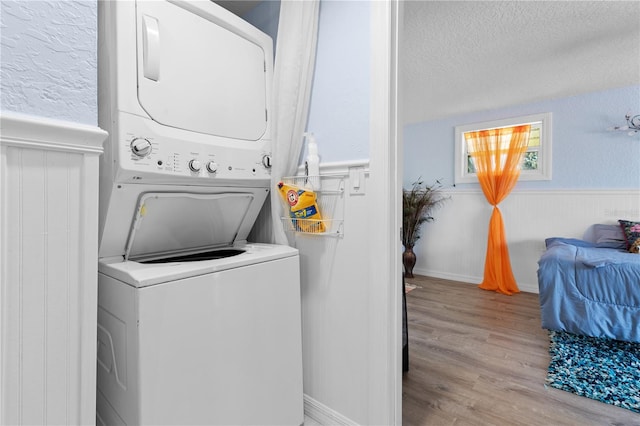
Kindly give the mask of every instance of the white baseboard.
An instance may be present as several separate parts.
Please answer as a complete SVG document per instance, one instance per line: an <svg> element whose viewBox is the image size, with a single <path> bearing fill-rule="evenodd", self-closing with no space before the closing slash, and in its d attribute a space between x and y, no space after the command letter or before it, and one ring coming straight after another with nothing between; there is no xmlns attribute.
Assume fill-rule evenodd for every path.
<svg viewBox="0 0 640 426"><path fill-rule="evenodd" d="M414 268L414 274L436 278L456 281L473 285L477 285L481 283L483 278L481 277L475 277L463 275L425 269ZM518 287L521 292L525 292L538 294L539 290L537 284L526 283L518 282Z"/></svg>
<svg viewBox="0 0 640 426"><path fill-rule="evenodd" d="M413 273L419 275L436 278L457 281L470 284L478 284L482 282L482 277L476 277L446 272L433 270L430 269L414 268Z"/></svg>
<svg viewBox="0 0 640 426"><path fill-rule="evenodd" d="M304 415L323 425L350 426L355 426L359 425L355 422L305 394L304 397Z"/></svg>

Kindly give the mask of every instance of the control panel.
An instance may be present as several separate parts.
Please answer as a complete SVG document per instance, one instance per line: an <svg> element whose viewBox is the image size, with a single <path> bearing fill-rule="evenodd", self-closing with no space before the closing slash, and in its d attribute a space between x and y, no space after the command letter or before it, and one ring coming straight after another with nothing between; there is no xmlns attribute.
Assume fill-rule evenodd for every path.
<svg viewBox="0 0 640 426"><path fill-rule="evenodd" d="M118 152L114 157L118 159L118 175L123 181L140 180L155 181L153 180L169 181L174 177L183 182L185 178L208 179L213 185L215 180L261 180L270 179L272 162L269 141L252 141L221 139L217 140L209 135L197 135L188 140L172 136L171 131L166 131L161 136L146 126L139 126L139 119L136 126L123 126L119 135ZM121 121L127 121L125 113ZM197 184L209 184L204 181Z"/></svg>

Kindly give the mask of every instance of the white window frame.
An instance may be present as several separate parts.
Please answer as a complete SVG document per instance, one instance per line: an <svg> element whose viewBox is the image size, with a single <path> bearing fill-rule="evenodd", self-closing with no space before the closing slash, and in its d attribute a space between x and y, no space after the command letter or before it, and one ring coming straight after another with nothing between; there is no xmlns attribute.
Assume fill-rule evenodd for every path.
<svg viewBox="0 0 640 426"><path fill-rule="evenodd" d="M541 122L540 135L540 144L538 152L538 170L521 170L519 180L526 181L530 181L551 180L552 164L552 112L536 114L456 126L455 129L455 173L454 180L456 184L463 183L477 183L478 179L475 173L469 173L467 167L467 161L468 153L464 134L468 132L530 124Z"/></svg>

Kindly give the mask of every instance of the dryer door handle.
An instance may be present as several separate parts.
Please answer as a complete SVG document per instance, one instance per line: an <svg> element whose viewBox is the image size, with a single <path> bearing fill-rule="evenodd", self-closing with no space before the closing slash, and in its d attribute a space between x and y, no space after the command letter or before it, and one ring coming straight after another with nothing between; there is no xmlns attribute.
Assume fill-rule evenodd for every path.
<svg viewBox="0 0 640 426"><path fill-rule="evenodd" d="M143 14L142 21L143 43L143 69L144 77L157 82L159 78L160 56L160 41L159 28L157 19Z"/></svg>

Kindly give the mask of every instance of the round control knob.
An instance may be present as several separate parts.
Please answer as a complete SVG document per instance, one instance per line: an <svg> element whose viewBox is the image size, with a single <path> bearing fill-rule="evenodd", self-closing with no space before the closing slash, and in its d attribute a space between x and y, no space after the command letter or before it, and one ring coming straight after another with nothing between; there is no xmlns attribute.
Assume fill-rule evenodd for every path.
<svg viewBox="0 0 640 426"><path fill-rule="evenodd" d="M209 161L206 166L208 172L211 173L216 173L218 168L218 167L217 163L213 161Z"/></svg>
<svg viewBox="0 0 640 426"><path fill-rule="evenodd" d="M272 166L272 159L270 155L264 155L262 159L262 163L265 168L271 168Z"/></svg>
<svg viewBox="0 0 640 426"><path fill-rule="evenodd" d="M132 153L138 157L142 158L150 154L152 149L152 145L151 145L150 141L144 138L136 138L131 141L130 146Z"/></svg>
<svg viewBox="0 0 640 426"><path fill-rule="evenodd" d="M200 171L202 166L200 161L196 159L192 159L189 163L189 168L194 172L198 172Z"/></svg>

